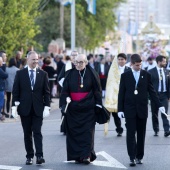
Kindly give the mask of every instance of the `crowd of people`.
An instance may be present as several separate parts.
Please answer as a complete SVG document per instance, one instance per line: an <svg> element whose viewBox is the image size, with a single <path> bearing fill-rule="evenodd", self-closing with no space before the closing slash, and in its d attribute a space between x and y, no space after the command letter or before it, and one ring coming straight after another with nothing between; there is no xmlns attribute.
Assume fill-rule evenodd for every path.
<svg viewBox="0 0 170 170"><path fill-rule="evenodd" d="M161 55L157 56L156 60L149 57L147 61L143 61L139 54L132 54L128 64L126 54L120 52L116 57L89 54L87 57L85 54L80 54L76 51L72 51L70 55L66 55L60 54L55 56L52 54L43 57L34 51L27 52L26 57L22 57L22 51L17 51L15 57L10 58L7 65L7 59L5 51L0 51L0 120L3 121L7 118L15 118L20 114L21 122L23 128L26 153L26 164L29 165L33 164L34 151L33 146L32 132L33 133L36 152L35 153L37 158L36 163L39 164L46 163L43 155L41 126L44 118L50 115L50 103L53 102L53 97L58 97L62 120L61 131L66 135L67 153L67 161L73 160L77 163L88 164L96 159L96 155L94 149L94 136L96 120L100 115L107 115L108 113L113 116L116 128L117 136L121 137L123 133L123 129L121 119L125 117L126 127L126 137L127 149L130 160L130 166L143 163L146 128L148 113L148 101L151 101L152 122L153 126L154 136L159 136L159 126L158 113L160 110L163 123L164 135L166 137L170 136L170 126L166 114L168 114L168 101L170 97L170 85L169 62L166 57ZM103 124L110 121L107 117L103 120Z"/></svg>

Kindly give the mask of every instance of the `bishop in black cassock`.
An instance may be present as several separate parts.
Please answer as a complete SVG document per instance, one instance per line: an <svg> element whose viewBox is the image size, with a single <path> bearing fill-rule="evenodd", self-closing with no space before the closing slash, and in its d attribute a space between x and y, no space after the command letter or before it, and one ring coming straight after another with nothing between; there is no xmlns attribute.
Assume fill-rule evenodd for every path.
<svg viewBox="0 0 170 170"><path fill-rule="evenodd" d="M67 161L74 160L79 163L83 163L88 164L96 159L94 148L94 137L96 118L95 113L97 114L100 110L102 105L101 88L98 75L92 68L87 65L86 55L79 55L76 59L75 64L76 66L70 70L65 79L63 85L60 101L60 108L65 109L66 102L66 98L69 97L71 98L71 102L68 107L65 117L66 123L66 133L67 155Z"/></svg>

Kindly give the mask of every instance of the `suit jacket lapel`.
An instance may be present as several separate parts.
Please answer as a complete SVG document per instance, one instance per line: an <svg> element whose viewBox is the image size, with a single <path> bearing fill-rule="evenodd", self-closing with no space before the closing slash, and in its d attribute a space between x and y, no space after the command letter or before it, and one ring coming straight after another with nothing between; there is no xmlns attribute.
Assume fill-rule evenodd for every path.
<svg viewBox="0 0 170 170"><path fill-rule="evenodd" d="M142 81L144 77L143 73L144 75L143 70L140 70L140 73L138 82L137 87L140 87L141 81Z"/></svg>
<svg viewBox="0 0 170 170"><path fill-rule="evenodd" d="M31 89L31 83L28 71L28 68L24 68L24 73L25 71L24 76L25 74L24 78L25 80L24 83L25 81L25 86Z"/></svg>
<svg viewBox="0 0 170 170"><path fill-rule="evenodd" d="M168 82L169 78L169 71L165 69L164 68L164 72L165 78L166 88L168 88L168 84L169 80Z"/></svg>
<svg viewBox="0 0 170 170"><path fill-rule="evenodd" d="M130 77L134 84L134 88L136 84L136 81L133 74L132 70L128 72L130 72Z"/></svg>
<svg viewBox="0 0 170 170"><path fill-rule="evenodd" d="M154 70L157 82L156 81L157 85L156 83L156 89L160 88L159 87L159 76L158 71L156 66Z"/></svg>
<svg viewBox="0 0 170 170"><path fill-rule="evenodd" d="M127 67L125 65L124 72L124 74L127 70Z"/></svg>
<svg viewBox="0 0 170 170"><path fill-rule="evenodd" d="M39 68L37 68L36 71L36 78L34 86L33 90L34 88L35 90L38 86L38 81L39 83L41 78Z"/></svg>

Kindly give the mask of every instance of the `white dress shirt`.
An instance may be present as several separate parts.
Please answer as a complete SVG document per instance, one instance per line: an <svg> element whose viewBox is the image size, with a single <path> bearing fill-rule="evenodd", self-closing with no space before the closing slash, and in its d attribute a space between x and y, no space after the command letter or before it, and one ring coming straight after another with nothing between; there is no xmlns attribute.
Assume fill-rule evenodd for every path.
<svg viewBox="0 0 170 170"><path fill-rule="evenodd" d="M161 78L160 73L160 68L162 70L163 82L163 87L164 91L162 92L166 92L166 83L165 74L163 68L156 67L158 72L159 80L158 92L161 92L161 81L160 76Z"/></svg>
<svg viewBox="0 0 170 170"><path fill-rule="evenodd" d="M101 68L101 72L103 76L104 74L104 64L100 64Z"/></svg>
<svg viewBox="0 0 170 170"><path fill-rule="evenodd" d="M28 74L30 79L31 72L30 70L34 70L33 75L34 73L34 84L35 86L36 76L36 68L32 69L28 66ZM31 85L31 87L33 91L33 87ZM32 80L30 80L30 81L31 81Z"/></svg>
<svg viewBox="0 0 170 170"><path fill-rule="evenodd" d="M121 74L124 73L125 68L125 64L122 68L122 66L119 66L119 70Z"/></svg>
<svg viewBox="0 0 170 170"><path fill-rule="evenodd" d="M150 65L149 63L147 70L148 71L156 66L155 64Z"/></svg>
<svg viewBox="0 0 170 170"><path fill-rule="evenodd" d="M138 71L136 71L132 69L133 75L136 81L136 86L135 86L136 88L139 80L140 74L140 70Z"/></svg>

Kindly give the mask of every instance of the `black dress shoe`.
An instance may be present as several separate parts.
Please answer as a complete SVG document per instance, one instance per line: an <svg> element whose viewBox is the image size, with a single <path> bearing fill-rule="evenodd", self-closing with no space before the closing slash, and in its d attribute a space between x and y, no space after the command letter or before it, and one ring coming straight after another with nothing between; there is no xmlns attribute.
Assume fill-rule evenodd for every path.
<svg viewBox="0 0 170 170"><path fill-rule="evenodd" d="M131 159L129 165L132 166L136 166L136 161L133 159L132 161Z"/></svg>
<svg viewBox="0 0 170 170"><path fill-rule="evenodd" d="M10 118L9 114L5 113L4 114L6 118Z"/></svg>
<svg viewBox="0 0 170 170"><path fill-rule="evenodd" d="M85 164L90 164L90 158L88 157L89 158L85 158L81 161Z"/></svg>
<svg viewBox="0 0 170 170"><path fill-rule="evenodd" d="M83 162L79 160L75 160L75 164L79 164Z"/></svg>
<svg viewBox="0 0 170 170"><path fill-rule="evenodd" d="M167 137L170 135L170 131L168 131L164 133L164 136Z"/></svg>
<svg viewBox="0 0 170 170"><path fill-rule="evenodd" d="M26 165L32 165L33 163L33 159L31 158L27 158L26 163Z"/></svg>
<svg viewBox="0 0 170 170"><path fill-rule="evenodd" d="M143 164L143 163L142 159L136 159L136 164Z"/></svg>
<svg viewBox="0 0 170 170"><path fill-rule="evenodd" d="M156 130L154 136L158 136L158 132Z"/></svg>
<svg viewBox="0 0 170 170"><path fill-rule="evenodd" d="M121 135L123 134L119 132L117 135L119 137L123 136Z"/></svg>
<svg viewBox="0 0 170 170"><path fill-rule="evenodd" d="M40 164L45 163L45 159L42 157L37 157L36 164Z"/></svg>

